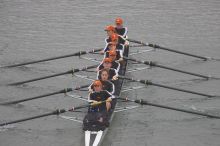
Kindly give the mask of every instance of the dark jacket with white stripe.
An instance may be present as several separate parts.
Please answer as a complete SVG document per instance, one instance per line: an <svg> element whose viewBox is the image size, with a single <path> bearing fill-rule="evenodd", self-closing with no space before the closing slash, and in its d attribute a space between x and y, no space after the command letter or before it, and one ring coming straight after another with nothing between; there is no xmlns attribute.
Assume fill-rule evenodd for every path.
<svg viewBox="0 0 220 146"><path fill-rule="evenodd" d="M112 80L113 78L113 76L117 75L118 77L118 71L117 73L116 69L110 68L109 71L109 76L108 80ZM101 76L100 72L102 71L98 71L97 75L97 79L101 80Z"/></svg>
<svg viewBox="0 0 220 146"><path fill-rule="evenodd" d="M108 81L104 81L100 80L101 81L103 86L103 90L107 90L109 93L114 94L115 90L115 86L112 82ZM88 88L92 90L93 92L94 90L93 82Z"/></svg>
<svg viewBox="0 0 220 146"><path fill-rule="evenodd" d="M119 28L115 27L116 33L122 36L122 37L127 38L127 31L128 33L127 27L125 27Z"/></svg>
<svg viewBox="0 0 220 146"><path fill-rule="evenodd" d="M112 62L112 67L111 68L115 69L117 72L118 74L120 67L120 63L119 63L115 61ZM102 62L97 68L99 69L97 70L102 70L104 67Z"/></svg>

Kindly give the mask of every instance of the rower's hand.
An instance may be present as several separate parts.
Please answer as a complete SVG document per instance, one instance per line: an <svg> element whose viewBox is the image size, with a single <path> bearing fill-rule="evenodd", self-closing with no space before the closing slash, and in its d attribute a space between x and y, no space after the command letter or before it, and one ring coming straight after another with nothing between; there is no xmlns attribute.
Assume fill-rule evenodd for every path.
<svg viewBox="0 0 220 146"><path fill-rule="evenodd" d="M98 101L92 100L92 103L98 103Z"/></svg>
<svg viewBox="0 0 220 146"><path fill-rule="evenodd" d="M118 61L120 62L124 61L123 60L122 56L121 59L120 57Z"/></svg>
<svg viewBox="0 0 220 146"><path fill-rule="evenodd" d="M105 101L107 102L111 102L112 100L113 99L109 98Z"/></svg>
<svg viewBox="0 0 220 146"><path fill-rule="evenodd" d="M93 100L90 102L92 102L91 105L94 106L95 106L100 102Z"/></svg>
<svg viewBox="0 0 220 146"><path fill-rule="evenodd" d="M100 51L99 53L103 55L104 54L104 50Z"/></svg>
<svg viewBox="0 0 220 146"><path fill-rule="evenodd" d="M129 41L126 40L124 45L127 46L129 45Z"/></svg>
<svg viewBox="0 0 220 146"><path fill-rule="evenodd" d="M113 76L112 80L117 80L118 78L118 76L116 75L114 76Z"/></svg>

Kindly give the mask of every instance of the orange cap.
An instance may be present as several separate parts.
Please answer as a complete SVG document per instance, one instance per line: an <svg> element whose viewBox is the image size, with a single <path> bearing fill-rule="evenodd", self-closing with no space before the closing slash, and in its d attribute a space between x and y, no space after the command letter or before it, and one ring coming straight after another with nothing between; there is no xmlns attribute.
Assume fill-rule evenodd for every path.
<svg viewBox="0 0 220 146"><path fill-rule="evenodd" d="M105 31L114 31L115 33L115 27L112 25L108 25L107 27L106 25Z"/></svg>
<svg viewBox="0 0 220 146"><path fill-rule="evenodd" d="M94 86L102 86L102 84L100 80L95 80L93 83Z"/></svg>
<svg viewBox="0 0 220 146"><path fill-rule="evenodd" d="M116 56L117 54L115 50L110 50L109 52L109 56Z"/></svg>
<svg viewBox="0 0 220 146"><path fill-rule="evenodd" d="M110 36L111 40L111 41L115 41L118 40L118 35L115 33Z"/></svg>
<svg viewBox="0 0 220 146"><path fill-rule="evenodd" d="M115 24L118 25L116 24L121 25L123 24L123 22L122 18L119 17L115 19Z"/></svg>
<svg viewBox="0 0 220 146"><path fill-rule="evenodd" d="M108 62L111 63L112 61L112 59L110 58L106 58L102 61L104 62Z"/></svg>

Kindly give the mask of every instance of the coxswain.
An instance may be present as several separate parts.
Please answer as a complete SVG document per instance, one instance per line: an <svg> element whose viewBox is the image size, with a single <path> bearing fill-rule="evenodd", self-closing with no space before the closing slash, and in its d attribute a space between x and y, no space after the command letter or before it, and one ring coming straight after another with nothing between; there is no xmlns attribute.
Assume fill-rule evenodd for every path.
<svg viewBox="0 0 220 146"><path fill-rule="evenodd" d="M103 90L106 90L112 94L114 94L115 90L115 88L114 84L110 81L108 80L109 74L109 73L108 69L103 69L100 71L101 79L100 80L102 84ZM89 87L89 91L92 92L94 91L94 87L93 82Z"/></svg>
<svg viewBox="0 0 220 146"><path fill-rule="evenodd" d="M100 102L101 101L105 101L104 103L94 106L93 106L88 110L91 112L101 112L106 111L108 112L111 108L112 94L107 91L108 90L103 90L103 85L101 81L100 80L96 80L94 81L92 87L93 85L94 90L93 92L89 94L88 101L94 103Z"/></svg>
<svg viewBox="0 0 220 146"><path fill-rule="evenodd" d="M123 22L122 18L119 17L115 19L115 25L116 25L115 29L116 33L123 37L123 38L127 38L127 34L128 30L127 32L127 27L123 27Z"/></svg>
<svg viewBox="0 0 220 146"><path fill-rule="evenodd" d="M106 58L104 59L103 60L103 69L107 69L109 72L108 80L117 80L118 78L118 73L116 69L112 68L112 60L110 58ZM98 69L101 69L101 64L97 69L98 71L97 75L97 79L101 79L101 70Z"/></svg>

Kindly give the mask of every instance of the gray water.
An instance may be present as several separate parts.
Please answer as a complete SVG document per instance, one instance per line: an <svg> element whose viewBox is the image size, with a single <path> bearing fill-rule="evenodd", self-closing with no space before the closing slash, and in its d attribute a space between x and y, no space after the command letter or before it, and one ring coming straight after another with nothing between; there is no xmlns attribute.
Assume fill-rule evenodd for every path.
<svg viewBox="0 0 220 146"><path fill-rule="evenodd" d="M105 26L113 23L115 18L119 16L123 18L129 31L129 37L138 40L155 43L170 48L204 56L220 58L220 0L205 0L187 0L183 1L169 0L128 1L124 0L116 1L88 0L83 1L77 0L22 0L18 1L0 0L0 65L5 65L57 56L83 50L103 47L106 35L103 30ZM152 107L143 107L116 114L108 134L105 139L103 145L108 146L184 146L188 145L203 146L220 146L220 123L219 119L214 119ZM24 98L55 91L68 87L89 83L89 81L75 78L69 75L26 84L22 86L6 86L6 84L69 70L73 67L85 66L92 63L75 57L35 64L17 68L0 69L0 102ZM0 129L0 146L78 146L83 145L83 133L81 129L81 124L53 116L16 124ZM123 96L127 96L132 99L141 98L157 103L189 109L205 110L210 113L220 115L220 102L219 98L208 99L200 96L150 86L146 88L131 92L124 93ZM220 95L219 87L220 81L216 80L204 81L192 76L156 68L146 70L128 74L130 76L139 79L149 79L159 83L200 92ZM0 122L8 121L43 113L59 108L65 108L75 105L83 104L85 102L60 95L56 95L44 98L26 102L13 106L0 106ZM220 65L218 61L212 61L204 62L197 59L160 50L134 56L139 59L156 61L168 66L202 74L220 77ZM124 87L137 86L141 84L127 83ZM83 114L71 114L71 116L77 116L82 118ZM129 65L129 69L137 67L134 65ZM139 49L133 47L131 51Z"/></svg>

